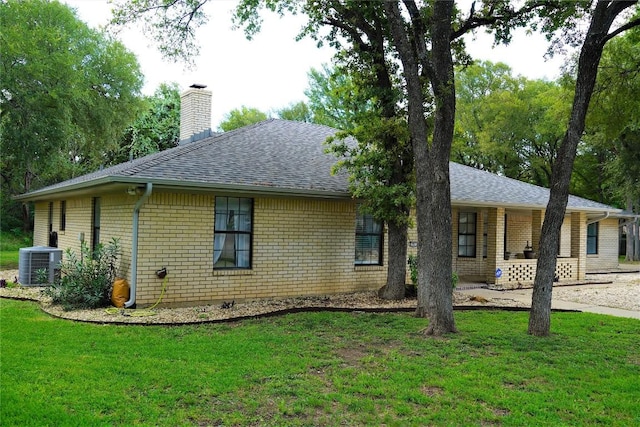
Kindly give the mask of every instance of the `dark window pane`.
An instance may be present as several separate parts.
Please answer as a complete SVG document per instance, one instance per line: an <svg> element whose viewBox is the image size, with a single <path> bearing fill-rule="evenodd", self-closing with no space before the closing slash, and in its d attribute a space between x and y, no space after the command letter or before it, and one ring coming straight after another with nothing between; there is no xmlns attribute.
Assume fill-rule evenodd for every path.
<svg viewBox="0 0 640 427"><path fill-rule="evenodd" d="M251 268L251 261L252 221L253 200L249 198L223 197L215 197L214 243L214 268Z"/></svg>

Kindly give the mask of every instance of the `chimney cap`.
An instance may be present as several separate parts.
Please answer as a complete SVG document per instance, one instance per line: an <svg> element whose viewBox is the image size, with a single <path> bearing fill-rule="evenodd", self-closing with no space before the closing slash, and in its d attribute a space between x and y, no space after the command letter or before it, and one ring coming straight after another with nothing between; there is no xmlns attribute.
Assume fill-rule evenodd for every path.
<svg viewBox="0 0 640 427"><path fill-rule="evenodd" d="M195 83L189 86L192 88L197 89L203 89L207 87L208 86L203 84L197 83Z"/></svg>

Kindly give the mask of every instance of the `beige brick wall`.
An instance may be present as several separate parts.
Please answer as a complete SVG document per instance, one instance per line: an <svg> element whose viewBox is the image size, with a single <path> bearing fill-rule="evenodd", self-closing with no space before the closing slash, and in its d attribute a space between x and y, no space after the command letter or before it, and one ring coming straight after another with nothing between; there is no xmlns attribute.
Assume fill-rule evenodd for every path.
<svg viewBox="0 0 640 427"><path fill-rule="evenodd" d="M140 225L137 302L141 305L153 303L160 294L162 281L155 277L155 270L165 266L169 273L167 292L163 302L174 304L306 295L318 295L363 290L376 289L384 285L387 266L354 267L355 239L355 204L350 201L323 201L292 199L254 199L253 264L251 270L213 270L214 195L154 193L141 210Z"/></svg>
<svg viewBox="0 0 640 427"><path fill-rule="evenodd" d="M598 254L594 255L590 254L586 256L586 263L587 271L594 271L611 269L618 267L618 253L619 247L618 220L614 218L599 221L598 236Z"/></svg>
<svg viewBox="0 0 640 427"><path fill-rule="evenodd" d="M559 256L564 258L571 257L572 247L572 215L567 215L564 219L563 223L561 227L560 244L560 249Z"/></svg>
<svg viewBox="0 0 640 427"><path fill-rule="evenodd" d="M49 202L40 202L35 204L34 209L34 220L33 243L34 246L48 246L48 222Z"/></svg>
<svg viewBox="0 0 640 427"><path fill-rule="evenodd" d="M461 208L455 207L451 209L453 213L452 230L452 247L453 269L459 276L482 277L486 267L486 262L483 256L483 250L484 216L487 215L486 211L477 210L473 208ZM458 257L458 239L459 217L459 212L472 212L476 213L476 257Z"/></svg>
<svg viewBox="0 0 640 427"><path fill-rule="evenodd" d="M78 254L80 250L80 234L83 233L85 241L90 245L91 233L92 209L91 198L74 198L72 199L66 199L66 227L64 231L59 231L58 244L59 248L70 249ZM61 202L57 201L58 205Z"/></svg>
<svg viewBox="0 0 640 427"><path fill-rule="evenodd" d="M131 270L130 266L131 260L132 231L133 223L133 210L136 202L140 196L132 196L125 194L119 194L101 197L101 218L100 243L107 246L113 238L118 239L121 251L118 268L118 276L130 279L131 275ZM91 200L89 200L89 228L91 225Z"/></svg>
<svg viewBox="0 0 640 427"><path fill-rule="evenodd" d="M507 211L507 239L505 251L511 252L519 255L524 253L524 249L527 243L532 244L532 216L518 212L516 213Z"/></svg>
<svg viewBox="0 0 640 427"><path fill-rule="evenodd" d="M204 89L190 88L181 95L180 126L180 140L188 139L193 135L211 128L211 104L212 92Z"/></svg>
<svg viewBox="0 0 640 427"><path fill-rule="evenodd" d="M130 272L132 221L132 213L136 198L125 194L103 195L101 199L101 218L100 243L107 245L113 237L120 240L121 254L119 258L118 275L129 278ZM53 218L53 231L58 232L58 247L64 250L69 249L79 255L81 248L81 234L90 249L92 245L92 232L93 198L89 197L66 199L66 225L65 230L60 230L60 200L54 201ZM48 245L48 222L49 202L40 202L35 205L34 245ZM63 260L65 255L63 251Z"/></svg>
<svg viewBox="0 0 640 427"><path fill-rule="evenodd" d="M140 209L139 226L137 285L137 303L141 306L152 304L160 295L162 283L155 275L156 270L166 266L168 271L167 292L162 302L178 305L219 301L307 295L316 295L376 289L385 284L387 261L386 242L383 266L354 266L355 242L355 203L351 201L325 201L294 199L254 199L253 267L249 270L213 270L214 195L163 193L154 193ZM131 279L131 244L133 209L138 197L124 194L101 195L101 243L106 244L114 237L119 238L122 250L119 275ZM79 233L84 233L87 244L91 245L92 219L92 197L67 199L66 231L59 233L59 248L80 251ZM48 236L48 202L36 204L35 244L47 245ZM59 221L54 216L54 230L58 231ZM59 211L59 200L54 205L54 213Z"/></svg>
<svg viewBox="0 0 640 427"><path fill-rule="evenodd" d="M156 270L165 266L168 270L168 287L164 302L179 305L183 304L304 295L316 295L376 289L384 285L388 258L386 240L383 266L354 267L355 237L355 202L349 201L254 198L253 267L249 270L213 270L214 195L166 193L154 192L140 210L137 301L140 307L154 303L160 294L162 283L155 275ZM490 282L494 277L495 267L505 269L507 264L503 259L503 243L500 230L504 227L504 209L477 209L477 249L475 258L461 258L457 256L458 211L470 209L453 207L453 266L459 275L484 277ZM120 238L122 251L119 275L131 279L131 243L133 208L139 197L122 194L101 195L101 242L107 244L112 237ZM66 199L66 231L59 230L60 201L55 201L53 211L53 230L59 232L59 248L80 251L79 234L84 233L87 244L91 245L92 219L92 197ZM599 254L587 256L587 270L617 267L617 220L610 219L600 222ZM527 240L532 238L532 218L520 213L510 216L507 247L522 250ZM47 245L49 202L39 202L35 207L34 245ZM571 217L566 217L562 230L562 256L571 256ZM482 249L485 214L487 219L489 242L496 241L496 246L488 245L488 258L483 258ZM418 242L415 224L409 230L409 241ZM525 273L513 271L508 277L517 280ZM418 250L409 246L408 253L415 254ZM407 283L410 283L410 272L407 268Z"/></svg>

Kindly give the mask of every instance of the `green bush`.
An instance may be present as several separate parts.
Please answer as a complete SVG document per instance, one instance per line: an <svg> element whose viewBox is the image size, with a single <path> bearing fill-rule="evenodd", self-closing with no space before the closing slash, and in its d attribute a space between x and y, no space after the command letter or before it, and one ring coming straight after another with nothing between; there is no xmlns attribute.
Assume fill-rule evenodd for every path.
<svg viewBox="0 0 640 427"><path fill-rule="evenodd" d="M408 258L408 264L410 269L410 273L412 284L417 287L418 281L417 257L417 256L412 254ZM455 288L459 281L459 277L456 271L452 271L452 287Z"/></svg>
<svg viewBox="0 0 640 427"><path fill-rule="evenodd" d="M86 242L82 242L80 256L68 248L65 252L65 256L61 266L61 274L50 287L46 288L43 292L52 298L54 303L62 305L65 310L96 308L109 306L112 287L116 274L116 263L120 252L119 241L114 238L107 246L99 245L92 254Z"/></svg>

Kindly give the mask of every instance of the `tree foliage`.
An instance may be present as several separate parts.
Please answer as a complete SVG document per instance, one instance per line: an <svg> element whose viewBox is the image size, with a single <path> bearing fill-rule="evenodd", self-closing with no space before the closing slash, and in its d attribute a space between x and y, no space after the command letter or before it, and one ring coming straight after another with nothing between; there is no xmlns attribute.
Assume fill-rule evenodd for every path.
<svg viewBox="0 0 640 427"><path fill-rule="evenodd" d="M144 98L145 108L127 129L120 142L118 149L109 155L109 164L116 164L174 147L178 144L180 128L180 91L177 83L163 83L156 90L153 95Z"/></svg>
<svg viewBox="0 0 640 427"><path fill-rule="evenodd" d="M208 0L114 0L113 16L110 23L112 29L137 24L142 30L145 35L153 40L163 57L176 61L181 61L189 65L193 65L193 59L199 54L199 45L195 40L196 30L207 22L207 16L204 11L204 7Z"/></svg>
<svg viewBox="0 0 640 427"><path fill-rule="evenodd" d="M268 118L267 114L255 108L243 106L238 109L235 109L226 114L219 126L221 130L226 132L263 121Z"/></svg>
<svg viewBox="0 0 640 427"><path fill-rule="evenodd" d="M640 203L640 137L638 133L640 129L640 32L637 28L609 42L605 48L599 69L592 107L587 118L587 122L585 139L589 147L598 154L604 166L602 170L606 179L602 185L607 197L605 201L623 207L628 197Z"/></svg>
<svg viewBox="0 0 640 427"><path fill-rule="evenodd" d="M277 116L285 120L297 121L301 122L312 123L314 122L314 117L308 105L305 102L301 101L296 103L291 104L288 106L276 111Z"/></svg>
<svg viewBox="0 0 640 427"><path fill-rule="evenodd" d="M551 171L564 130L570 107L569 91L560 83L543 80L530 80L519 76L514 78L508 65L481 62L470 66L461 67L456 74L456 123L451 157L453 161L548 188Z"/></svg>
<svg viewBox="0 0 640 427"><path fill-rule="evenodd" d="M262 4L269 9L282 13L283 10L304 12L309 18L301 33L322 43L327 42L342 52L334 57L335 68L331 71L326 65L322 71L312 70L310 77L312 84L307 93L315 121L343 130L329 141L328 149L340 157L337 167L349 171L351 192L361 203L360 208L388 226L388 245L387 282L378 295L391 300L403 298L406 273L407 232L409 211L413 201L413 160L401 104L402 92L397 66L388 48L388 28L381 3L372 2L368 3L329 1L323 3L281 1ZM242 1L235 16L249 34L259 28L260 16L250 1Z"/></svg>
<svg viewBox="0 0 640 427"><path fill-rule="evenodd" d="M91 170L104 162L103 154L116 144L122 132L135 114L139 105L138 97L142 84L142 78L136 58L119 43L88 27L78 19L71 9L57 2L36 0L28 2L14 1L0 2L0 67L0 131L2 183L3 193L14 195ZM28 228L29 220L27 211L23 210L24 226Z"/></svg>
<svg viewBox="0 0 640 427"><path fill-rule="evenodd" d="M311 69L308 74L309 86L305 91L314 123L326 125L338 129L348 129L353 126L360 112L370 110L372 106L372 100L357 95L361 91L347 69L343 68L337 69L325 64L321 70Z"/></svg>

